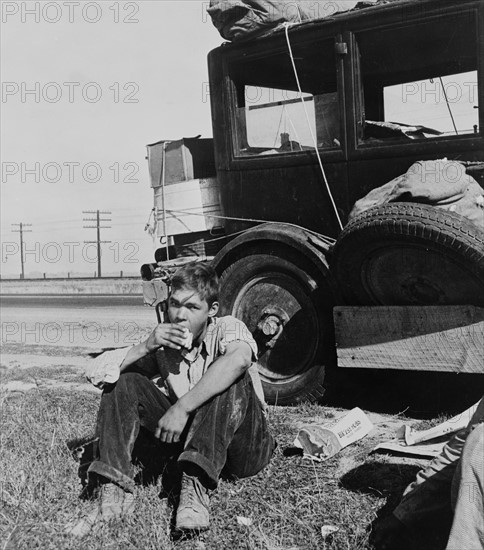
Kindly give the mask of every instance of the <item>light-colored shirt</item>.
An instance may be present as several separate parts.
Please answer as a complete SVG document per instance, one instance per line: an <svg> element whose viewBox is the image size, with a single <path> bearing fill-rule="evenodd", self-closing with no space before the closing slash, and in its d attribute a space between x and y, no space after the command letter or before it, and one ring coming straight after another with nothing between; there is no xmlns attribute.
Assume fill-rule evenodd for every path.
<svg viewBox="0 0 484 550"><path fill-rule="evenodd" d="M257 354L257 345L252 335L244 323L231 315L219 318L209 318L206 334L199 347L193 349L189 352L183 350L182 352L168 348L162 348L140 359L130 366L127 370L139 372L151 378L156 384L173 402L193 388L202 377L213 361L226 352L227 345L234 342L246 342L252 350L252 363L248 371L252 381L255 392L262 404L265 405L263 390L256 364ZM101 387L106 383L114 383L119 376L119 368L126 356L130 347L108 351L96 358L86 371L86 376L94 385Z"/></svg>

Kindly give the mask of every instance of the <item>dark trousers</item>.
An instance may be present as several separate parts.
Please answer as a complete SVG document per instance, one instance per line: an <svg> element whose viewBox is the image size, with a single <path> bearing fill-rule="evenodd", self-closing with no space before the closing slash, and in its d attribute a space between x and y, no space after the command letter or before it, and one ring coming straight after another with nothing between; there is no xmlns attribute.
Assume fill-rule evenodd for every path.
<svg viewBox="0 0 484 550"><path fill-rule="evenodd" d="M269 463L276 443L270 433L262 407L255 393L250 377L247 373L220 395L216 396L203 405L192 415L180 443L160 443L153 435L159 420L171 405L167 397L146 377L137 373L127 373L121 375L117 383L104 391L101 400L96 429L99 438L98 455L89 468L89 474L98 474L132 492L134 484L133 457L141 448L145 456L144 460L160 466L171 459L177 460L181 469L193 469L193 464L203 471L208 487L215 488L222 473L240 478L255 475Z"/></svg>

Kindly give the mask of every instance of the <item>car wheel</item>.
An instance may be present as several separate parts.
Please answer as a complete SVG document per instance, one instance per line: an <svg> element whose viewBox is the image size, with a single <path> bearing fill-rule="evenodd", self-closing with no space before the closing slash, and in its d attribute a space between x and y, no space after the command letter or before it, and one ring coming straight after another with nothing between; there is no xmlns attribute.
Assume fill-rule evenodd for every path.
<svg viewBox="0 0 484 550"><path fill-rule="evenodd" d="M221 295L222 313L233 315L245 323L254 336L259 347L258 367L267 401L272 404L293 404L304 400L315 401L321 398L324 392L325 365L334 353L334 339L332 321L332 297L323 275L303 257L286 250L275 253L260 253L250 250L247 255L238 259L225 269L221 275Z"/></svg>

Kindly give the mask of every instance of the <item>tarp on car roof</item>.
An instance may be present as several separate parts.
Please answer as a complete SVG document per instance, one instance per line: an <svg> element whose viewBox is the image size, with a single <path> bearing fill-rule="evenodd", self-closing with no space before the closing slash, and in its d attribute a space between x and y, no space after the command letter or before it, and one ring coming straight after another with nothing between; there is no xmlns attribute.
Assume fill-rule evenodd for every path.
<svg viewBox="0 0 484 550"><path fill-rule="evenodd" d="M240 40L263 32L276 27L286 22L295 23L312 20L328 18L338 13L347 11L357 8L386 2L386 0L242 0L210 0L210 5L207 11L210 15L214 24L223 38L232 41Z"/></svg>

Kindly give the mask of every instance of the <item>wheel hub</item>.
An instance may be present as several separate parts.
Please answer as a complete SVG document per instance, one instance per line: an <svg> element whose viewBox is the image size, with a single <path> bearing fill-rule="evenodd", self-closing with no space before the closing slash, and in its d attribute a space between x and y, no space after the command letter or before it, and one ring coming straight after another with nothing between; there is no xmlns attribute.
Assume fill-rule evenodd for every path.
<svg viewBox="0 0 484 550"><path fill-rule="evenodd" d="M289 318L286 312L280 308L276 307L271 307L264 310L258 323L257 324L257 328L260 335L263 340L264 345L268 348L273 348L276 342L283 330L285 324L289 319Z"/></svg>
<svg viewBox="0 0 484 550"><path fill-rule="evenodd" d="M288 380L307 370L315 354L319 341L317 314L306 285L288 273L266 272L253 277L244 283L238 291L230 313L243 321L252 333L258 346L258 368L263 380L276 383Z"/></svg>
<svg viewBox="0 0 484 550"><path fill-rule="evenodd" d="M423 304L439 304L443 295L437 285L432 282L427 280L423 277L413 277L402 283L401 288L402 288L402 292L407 298L410 303Z"/></svg>

